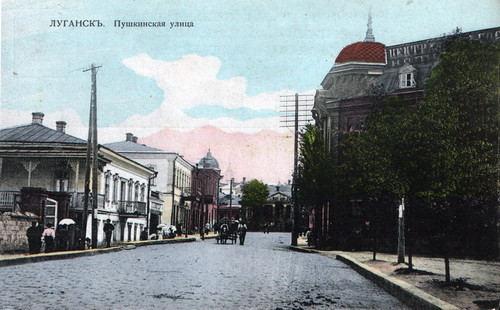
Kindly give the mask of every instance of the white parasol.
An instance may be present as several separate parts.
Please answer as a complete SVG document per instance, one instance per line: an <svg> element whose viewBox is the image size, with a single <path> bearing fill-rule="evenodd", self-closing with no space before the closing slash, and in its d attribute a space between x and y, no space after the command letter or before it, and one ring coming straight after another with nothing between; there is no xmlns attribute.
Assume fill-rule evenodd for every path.
<svg viewBox="0 0 500 310"><path fill-rule="evenodd" d="M62 219L59 223L59 225L69 225L76 224L74 220L69 218L64 218L66 219Z"/></svg>

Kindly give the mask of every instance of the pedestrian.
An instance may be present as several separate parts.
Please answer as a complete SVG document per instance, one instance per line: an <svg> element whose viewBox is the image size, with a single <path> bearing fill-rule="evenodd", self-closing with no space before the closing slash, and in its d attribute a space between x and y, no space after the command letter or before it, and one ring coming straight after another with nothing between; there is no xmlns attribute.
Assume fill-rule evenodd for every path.
<svg viewBox="0 0 500 310"><path fill-rule="evenodd" d="M205 225L205 233L207 236L210 230L210 224L207 222Z"/></svg>
<svg viewBox="0 0 500 310"><path fill-rule="evenodd" d="M148 240L148 230L146 226L141 233L140 236L140 240Z"/></svg>
<svg viewBox="0 0 500 310"><path fill-rule="evenodd" d="M181 224L178 223L177 226L177 235L180 237L182 237L183 228Z"/></svg>
<svg viewBox="0 0 500 310"><path fill-rule="evenodd" d="M264 229L264 234L267 234L265 233L269 234L269 226L266 225Z"/></svg>
<svg viewBox="0 0 500 310"><path fill-rule="evenodd" d="M313 240L312 235L312 229L311 231L310 227L306 233L307 243L308 246L311 246L313 242L311 241L313 241L312 238Z"/></svg>
<svg viewBox="0 0 500 310"><path fill-rule="evenodd" d="M56 231L56 250L59 251L66 251L68 248L68 234L67 225L59 225L57 230Z"/></svg>
<svg viewBox="0 0 500 310"><path fill-rule="evenodd" d="M247 227L245 223L244 222L240 222L238 226L238 230L240 242L240 245L244 245L244 243L246 235Z"/></svg>
<svg viewBox="0 0 500 310"><path fill-rule="evenodd" d="M111 223L110 219L107 219L103 229L104 229L106 241L106 247L110 247L112 234L114 229L114 225L112 224Z"/></svg>
<svg viewBox="0 0 500 310"><path fill-rule="evenodd" d="M69 225L68 226L68 250L70 250L70 251L75 249L75 240L76 228L76 224L71 224Z"/></svg>
<svg viewBox="0 0 500 310"><path fill-rule="evenodd" d="M52 252L54 251L54 247L55 231L52 227L52 224L48 222L47 227L43 232L42 235L44 239L45 245L45 252L47 253Z"/></svg>
<svg viewBox="0 0 500 310"><path fill-rule="evenodd" d="M27 235L29 247L29 253L31 254L35 254L40 253L40 252L42 241L41 242L42 232L41 227L37 225L37 221L32 221L32 226L27 229Z"/></svg>
<svg viewBox="0 0 500 310"><path fill-rule="evenodd" d="M79 226L75 225L74 244L74 250L85 250L85 241L83 235L83 233Z"/></svg>

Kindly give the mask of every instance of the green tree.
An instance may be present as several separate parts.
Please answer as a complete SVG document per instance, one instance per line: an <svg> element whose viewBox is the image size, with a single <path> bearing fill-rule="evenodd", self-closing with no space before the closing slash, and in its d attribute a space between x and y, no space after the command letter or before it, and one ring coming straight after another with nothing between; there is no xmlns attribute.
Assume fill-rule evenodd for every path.
<svg viewBox="0 0 500 310"><path fill-rule="evenodd" d="M249 226L254 229L258 229L265 219L264 208L263 209L264 204L268 198L269 194L269 190L267 185L260 181L255 179L253 179L244 185L242 189L242 198L241 203L244 215L249 223Z"/></svg>
<svg viewBox="0 0 500 310"><path fill-rule="evenodd" d="M379 219L384 218L381 214L390 213L397 206L392 202L406 196L414 196L421 184L420 179L422 171L419 172L418 155L423 153L416 143L417 134L414 130L416 119L416 108L414 103L404 101L397 97L390 97L385 103L381 109L367 116L364 127L362 131L348 134L344 137L345 145L340 154L341 158L341 171L345 185L343 192L363 194L366 198L370 198L375 202L368 204L374 210L366 210L371 217L373 242L373 259L376 259L377 243L379 228L382 224ZM411 238L407 238L408 246L410 269L412 266Z"/></svg>
<svg viewBox="0 0 500 310"><path fill-rule="evenodd" d="M396 97L390 97L383 108L367 116L362 132L349 133L344 138L345 146L342 150L341 155L342 171L350 191L375 196L391 194L400 197L416 191L417 181L415 177L416 163L415 151L416 151L414 126L415 122L415 106Z"/></svg>
<svg viewBox="0 0 500 310"><path fill-rule="evenodd" d="M300 147L298 175L295 181L297 188L297 198L300 206L305 207L314 212L313 238L317 247L322 247L324 236L321 223L325 221L322 218L323 212L320 211L326 207L328 202L333 196L335 189L335 180L337 179L334 174L335 170L331 156L326 146L319 128L308 124L300 134Z"/></svg>
<svg viewBox="0 0 500 310"><path fill-rule="evenodd" d="M446 281L450 281L448 250L448 239L457 225L456 221L471 209L473 200L482 200L486 197L496 197L498 193L498 146L499 122L498 85L500 50L498 43L487 46L477 41L471 41L457 35L445 43L445 51L438 66L434 69L431 77L428 81L427 94L425 102L419 112L421 139L432 151L427 153L426 164L429 172L424 183L428 187L419 194L433 200L442 231L446 274ZM463 199L468 199L469 208L461 209L457 207ZM498 212L492 221L483 225L494 227L498 219ZM482 204L485 209L496 207Z"/></svg>
<svg viewBox="0 0 500 310"><path fill-rule="evenodd" d="M417 218L416 211L420 215L427 215L428 224L441 231L445 259L446 279L450 281L447 243L453 229L457 230L457 218L461 217L463 221L471 221L463 218L472 211L464 207L458 209L459 202L468 199L471 210L472 204L498 195L498 159L499 110L498 100L499 44L486 46L477 41L470 41L457 35L445 43L445 49L438 64L427 82L426 95L423 104L413 104L389 97L382 110L367 116L365 129L360 133L349 134L345 139L345 147L342 153L342 170L350 190L373 195L385 195L408 196L410 202L407 211L416 214L408 218ZM483 205L484 213L496 214L490 221L484 224L493 230L498 220L498 213L488 210L497 206Z"/></svg>
<svg viewBox="0 0 500 310"><path fill-rule="evenodd" d="M462 197L468 195L490 195L496 193L499 120L498 85L500 46L496 44L485 46L477 41L472 41L458 37L450 40L445 44L445 51L442 55L440 64L434 69L431 77L428 81L428 89L425 103L419 113L423 140L433 147L429 163L432 167L432 180L426 194L433 197Z"/></svg>
<svg viewBox="0 0 500 310"><path fill-rule="evenodd" d="M334 185L334 178L333 174L334 168L332 159L323 139L320 130L315 126L308 124L300 134L299 172L296 181L298 188L299 201L302 206L308 206L312 207L320 205L329 199L333 193Z"/></svg>

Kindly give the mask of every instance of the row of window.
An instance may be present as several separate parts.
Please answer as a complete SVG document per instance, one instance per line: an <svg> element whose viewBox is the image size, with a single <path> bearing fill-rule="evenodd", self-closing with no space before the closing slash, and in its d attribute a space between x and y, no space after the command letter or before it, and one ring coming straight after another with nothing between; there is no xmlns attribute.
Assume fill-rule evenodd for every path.
<svg viewBox="0 0 500 310"><path fill-rule="evenodd" d="M179 188L186 188L190 187L191 179L189 174L188 174L183 170L179 168L178 167L175 171L175 185Z"/></svg>
<svg viewBox="0 0 500 310"><path fill-rule="evenodd" d="M105 174L105 200L108 201L112 200L113 202L122 201L138 201L145 202L146 188L146 183L141 183L132 179L127 179L120 177L117 173L113 175L109 170ZM112 189L110 188L112 183Z"/></svg>

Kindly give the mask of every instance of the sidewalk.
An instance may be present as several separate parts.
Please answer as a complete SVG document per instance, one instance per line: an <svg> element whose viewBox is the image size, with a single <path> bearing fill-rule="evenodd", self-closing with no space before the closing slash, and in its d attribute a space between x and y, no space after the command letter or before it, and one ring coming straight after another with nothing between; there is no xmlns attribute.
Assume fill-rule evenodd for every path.
<svg viewBox="0 0 500 310"><path fill-rule="evenodd" d="M123 242L114 244L109 248L100 248L83 250L67 251L33 254L0 254L0 267L5 266L44 261L51 260L67 259L76 257L89 256L125 250L134 249L135 247L142 246L164 244L188 242L192 242L201 240L199 233L194 235L190 235L186 238L185 236L166 239L137 241ZM204 236L204 239L213 239L216 235L212 233Z"/></svg>
<svg viewBox="0 0 500 310"><path fill-rule="evenodd" d="M417 289L415 292L422 291L447 303L455 306L459 309L499 309L500 293L500 262L459 259L450 259L451 284L445 284L444 259L418 256L413 256L413 272L409 272L407 264L397 264L397 254L377 253L375 262L371 252L313 251L326 256L342 260L353 267L357 271L378 284L368 273L375 273L379 272L391 280L395 280L391 285L403 282L402 285L408 284ZM306 246L305 239L299 238L299 249L306 250L311 249Z"/></svg>

